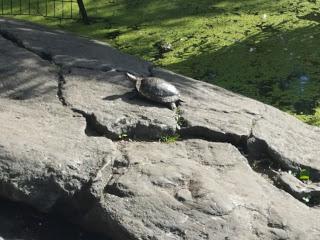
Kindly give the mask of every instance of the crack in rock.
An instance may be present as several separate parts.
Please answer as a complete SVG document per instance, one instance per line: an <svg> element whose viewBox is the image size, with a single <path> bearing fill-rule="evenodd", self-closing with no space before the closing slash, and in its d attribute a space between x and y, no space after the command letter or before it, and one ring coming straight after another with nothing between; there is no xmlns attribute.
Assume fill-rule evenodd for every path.
<svg viewBox="0 0 320 240"><path fill-rule="evenodd" d="M108 127L101 124L98 122L96 117L94 113L91 113L91 114L79 109L75 108L72 108L70 109L76 113L78 113L83 116L86 120L86 125L85 134L88 136L102 136L110 139L114 141L117 140L119 140L119 135L109 130Z"/></svg>
<svg viewBox="0 0 320 240"><path fill-rule="evenodd" d="M181 137L183 139L201 139L212 142L219 142L230 143L235 146L239 148L239 147L242 148L243 143L245 140L246 136L239 136L235 134L216 131L206 127L202 126L189 126L191 127L185 126L187 127L183 127L177 132Z"/></svg>
<svg viewBox="0 0 320 240"><path fill-rule="evenodd" d="M75 112L81 114L86 120L87 125L86 126L85 132L87 136L101 136L106 137L114 141L118 141L126 139L134 140L149 141L159 140L162 136L166 135L170 136L175 134L175 130L165 125L155 123L149 119L133 119L127 120L124 118L117 122L111 125L107 126L100 123L94 113L88 113L84 111L77 108L70 108Z"/></svg>
<svg viewBox="0 0 320 240"><path fill-rule="evenodd" d="M283 161L282 157L272 152L269 148L268 144L263 140L256 138L253 133L254 128L259 120L263 119L263 116L257 119L253 119L252 124L251 131L245 147L248 161L252 169L257 172L268 177L276 187L285 191L298 200L311 207L320 205L320 187L309 186L301 181L296 177L291 175L289 172L298 172L302 169L309 169L310 173L310 178L314 182L320 182L319 172L318 170L302 164L292 163L289 160Z"/></svg>
<svg viewBox="0 0 320 240"><path fill-rule="evenodd" d="M320 205L320 185L315 183L307 183L303 182L291 173L285 172L275 172L274 183L280 188L284 190L300 201L303 202L310 207L314 207L315 206Z"/></svg>
<svg viewBox="0 0 320 240"><path fill-rule="evenodd" d="M254 159L261 158L261 156L264 156L267 151L267 146L266 142L263 141L256 138L253 133L255 127L259 120L263 119L262 115L257 118L253 118L251 124L249 136L247 138L245 147L247 152L251 159Z"/></svg>
<svg viewBox="0 0 320 240"><path fill-rule="evenodd" d="M119 146L119 150L121 153L122 157L113 161L111 176L110 175L109 179L105 185L104 190L103 190L105 194L110 194L121 198L133 196L135 194L127 190L121 183L118 182L118 181L122 175L123 175L127 172L129 167L130 167L130 161L126 153L123 152L124 150L120 144Z"/></svg>
<svg viewBox="0 0 320 240"><path fill-rule="evenodd" d="M311 203L315 205L318 204L318 198L312 197L312 201L309 205L302 197L299 197L287 188L277 183L274 178L275 176L274 172L288 171L291 170L302 169L306 167L301 165L295 166L286 165L277 158L273 158L271 154L269 153L267 144L262 140L258 139L253 136L253 130L257 122L262 118L261 116L252 120L252 125L249 136L244 136L240 137L236 135L214 131L206 127L198 126L188 127L187 119L183 119L184 124L174 132L171 134L179 134L180 138L180 141L197 138L212 142L225 142L230 143L236 147L237 147L240 152L247 160L253 170L259 173L267 176L271 179L275 186L286 191L297 199L310 206ZM117 134L98 122L94 114L85 113L84 111L73 109L74 111L82 114L87 119L87 126L86 131L87 135L96 136L105 136L115 141L124 139L119 138L120 135ZM139 139L145 141L153 141L157 138L149 138L142 135ZM311 172L318 172L314 169L311 169ZM314 177L313 177L314 182L319 179ZM177 116L178 120L180 115L178 111ZM161 135L165 135L167 133L163 132ZM311 196L317 196L316 193ZM111 191L111 187L107 188ZM316 176L316 173L311 175ZM133 138L132 139L137 140L137 138ZM95 135L91 134L95 132ZM146 131L148 134L148 129Z"/></svg>
<svg viewBox="0 0 320 240"><path fill-rule="evenodd" d="M0 28L0 35L5 39L6 39L14 44L20 48L26 49L28 51L38 56L42 59L51 63L53 62L52 54L39 50L38 51L26 46L23 42L23 41L15 37L14 35L7 31Z"/></svg>
<svg viewBox="0 0 320 240"><path fill-rule="evenodd" d="M68 103L67 103L65 98L63 94L63 87L66 82L64 76L63 72L63 68L61 67L59 67L58 76L58 85L57 96L59 100L63 106L68 106Z"/></svg>
<svg viewBox="0 0 320 240"><path fill-rule="evenodd" d="M281 189L287 192L295 198L308 206L316 206L320 204L320 187L304 186L309 191L301 191L294 190L295 183L292 181L288 183L283 183L283 180L279 179L280 172L299 171L302 169L309 169L311 178L313 182L319 182L319 171L310 167L295 163L294 165L290 164L286 161L281 161L281 156L278 157L270 153L269 147L265 141L256 138L253 134L254 128L259 120L264 118L260 116L252 120L252 124L249 135L240 137L238 135L226 134L219 132L212 131L211 129L205 127L197 126L181 128L178 132L181 136L183 140L195 138L201 139L212 142L227 142L236 147L239 151L247 160L253 170L268 177L276 187ZM295 177L293 177L300 185L304 184L300 180Z"/></svg>

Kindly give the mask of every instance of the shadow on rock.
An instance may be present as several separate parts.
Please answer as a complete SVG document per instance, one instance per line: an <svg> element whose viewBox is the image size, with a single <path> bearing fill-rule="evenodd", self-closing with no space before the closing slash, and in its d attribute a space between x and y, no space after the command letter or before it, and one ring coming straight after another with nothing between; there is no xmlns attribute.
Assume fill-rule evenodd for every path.
<svg viewBox="0 0 320 240"><path fill-rule="evenodd" d="M51 240L111 240L96 234L92 234L84 231L79 227L68 222L67 222L60 217L52 215L47 215L39 212L23 204L10 202L0 198L0 239L40 240L42 239Z"/></svg>
<svg viewBox="0 0 320 240"><path fill-rule="evenodd" d="M129 91L131 92L127 92L123 94L117 94L109 96L104 97L103 100L109 101L113 101L119 99L123 100L124 101L133 100L135 98L139 97L137 93L135 92L137 91Z"/></svg>
<svg viewBox="0 0 320 240"><path fill-rule="evenodd" d="M103 100L108 101L113 101L120 100L124 102L132 105L148 107L152 107L152 106L160 108L167 108L165 105L155 102L149 100L141 96L134 90L133 91L127 92L123 94L117 94L104 97Z"/></svg>

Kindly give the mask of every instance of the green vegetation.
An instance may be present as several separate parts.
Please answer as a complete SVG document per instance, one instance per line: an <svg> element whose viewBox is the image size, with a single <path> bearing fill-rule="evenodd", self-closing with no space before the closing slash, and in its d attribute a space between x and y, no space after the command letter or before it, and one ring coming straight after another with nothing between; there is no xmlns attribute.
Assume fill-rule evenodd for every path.
<svg viewBox="0 0 320 240"><path fill-rule="evenodd" d="M295 115L300 119L310 124L320 125L320 27L320 0L268 0L200 0L196 1L186 0L84 0L89 16L97 16L89 26L83 25L81 21L45 19L41 17L18 17L70 31L107 42L124 52L139 56L158 65L200 80L215 84L272 105ZM167 46L163 50L160 46Z"/></svg>
<svg viewBox="0 0 320 240"><path fill-rule="evenodd" d="M301 180L306 181L310 180L310 173L309 169L301 169L299 173L299 177L297 177Z"/></svg>
<svg viewBox="0 0 320 240"><path fill-rule="evenodd" d="M320 126L320 108L318 108L320 107L316 108L314 114L312 115L296 115L299 119L311 125Z"/></svg>
<svg viewBox="0 0 320 240"><path fill-rule="evenodd" d="M175 134L173 135L169 135L163 136L160 138L160 142L167 143L173 143L179 140L180 140L180 136L179 134Z"/></svg>
<svg viewBox="0 0 320 240"><path fill-rule="evenodd" d="M182 111L180 107L177 107L176 111L176 115L175 118L177 122L177 124L180 128L181 127L186 125L186 121L182 116Z"/></svg>
<svg viewBox="0 0 320 240"><path fill-rule="evenodd" d="M129 139L128 134L124 133L123 133L118 136L118 137L120 141L124 140L122 141L128 141Z"/></svg>

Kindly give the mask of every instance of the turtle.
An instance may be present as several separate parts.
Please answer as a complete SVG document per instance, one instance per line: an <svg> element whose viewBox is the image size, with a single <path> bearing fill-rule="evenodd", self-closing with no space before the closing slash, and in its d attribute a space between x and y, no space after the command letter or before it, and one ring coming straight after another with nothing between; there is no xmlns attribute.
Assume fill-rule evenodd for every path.
<svg viewBox="0 0 320 240"><path fill-rule="evenodd" d="M175 110L180 102L184 102L180 99L180 94L176 87L163 79L155 77L138 77L134 75L127 72L126 75L129 79L135 82L135 87L138 93L142 96L152 101L164 104L168 106L171 110Z"/></svg>

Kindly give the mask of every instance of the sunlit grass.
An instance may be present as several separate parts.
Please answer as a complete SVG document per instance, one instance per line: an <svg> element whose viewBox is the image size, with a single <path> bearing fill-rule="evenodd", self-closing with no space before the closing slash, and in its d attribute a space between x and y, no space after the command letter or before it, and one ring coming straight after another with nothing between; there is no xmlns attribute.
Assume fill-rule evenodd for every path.
<svg viewBox="0 0 320 240"><path fill-rule="evenodd" d="M315 115L296 115L299 119L309 124L317 126L320 126L320 108L317 108L314 114Z"/></svg>

